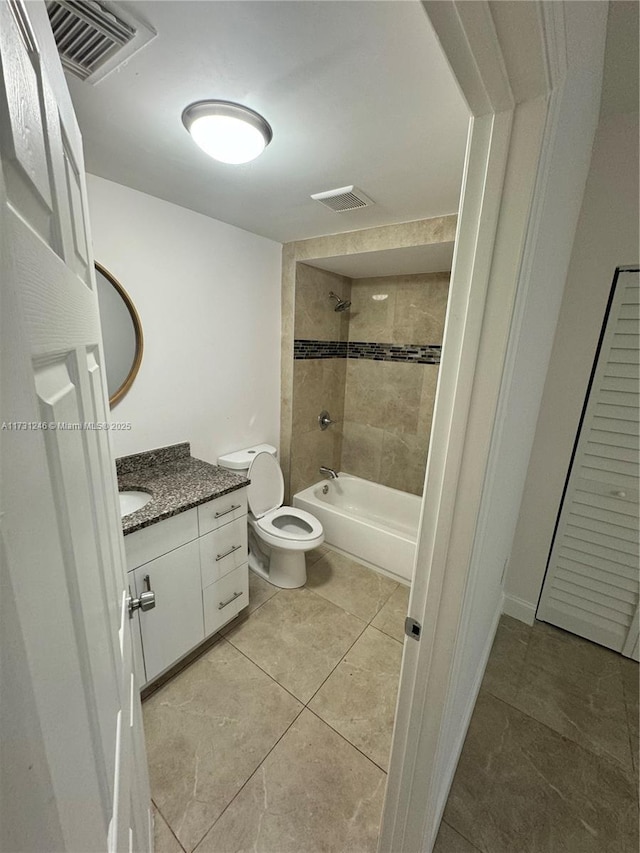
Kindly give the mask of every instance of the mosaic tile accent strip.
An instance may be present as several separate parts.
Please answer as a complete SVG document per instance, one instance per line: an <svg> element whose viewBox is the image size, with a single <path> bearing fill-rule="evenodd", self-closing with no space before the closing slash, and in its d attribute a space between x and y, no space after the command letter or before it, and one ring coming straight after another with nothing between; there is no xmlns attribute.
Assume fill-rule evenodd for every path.
<svg viewBox="0 0 640 853"><path fill-rule="evenodd" d="M347 352L348 342L344 341L302 340L294 340L294 359L344 358L347 358Z"/></svg>
<svg viewBox="0 0 640 853"><path fill-rule="evenodd" d="M314 340L294 340L294 359L345 358L428 364L439 364L441 356L441 345L394 344L390 343L368 342L318 341Z"/></svg>
<svg viewBox="0 0 640 853"><path fill-rule="evenodd" d="M437 345L395 344L388 343L353 342L349 341L347 358L376 360L383 361L397 361L427 364L440 364L441 346Z"/></svg>

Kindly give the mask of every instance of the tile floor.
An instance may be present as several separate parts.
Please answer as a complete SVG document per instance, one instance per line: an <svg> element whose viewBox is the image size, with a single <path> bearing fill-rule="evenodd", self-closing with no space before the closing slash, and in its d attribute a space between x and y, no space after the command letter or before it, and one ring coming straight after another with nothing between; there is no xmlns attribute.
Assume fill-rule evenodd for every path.
<svg viewBox="0 0 640 853"><path fill-rule="evenodd" d="M503 615L500 623L443 818L470 844L443 850L491 853L634 853L638 850L638 664L604 648L538 621L532 628Z"/></svg>
<svg viewBox="0 0 640 853"><path fill-rule="evenodd" d="M308 584L301 590L279 590L251 574L249 616L232 623L212 648L146 700L143 707L155 814L157 853L321 853L375 853L384 792L409 590L324 547L308 555ZM637 850L637 791L638 699L637 664L538 622L533 629L503 616L437 840L435 853L624 853Z"/></svg>

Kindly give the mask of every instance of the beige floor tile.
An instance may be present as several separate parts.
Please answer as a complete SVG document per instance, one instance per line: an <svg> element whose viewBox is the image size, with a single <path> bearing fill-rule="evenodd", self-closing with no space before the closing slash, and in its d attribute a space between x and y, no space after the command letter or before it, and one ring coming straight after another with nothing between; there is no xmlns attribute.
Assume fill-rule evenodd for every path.
<svg viewBox="0 0 640 853"><path fill-rule="evenodd" d="M157 808L153 805L154 823L154 853L183 853L183 848L177 840Z"/></svg>
<svg viewBox="0 0 640 853"><path fill-rule="evenodd" d="M478 853L478 849L451 827L444 821L442 821L439 829L434 848L433 853Z"/></svg>
<svg viewBox="0 0 640 853"><path fill-rule="evenodd" d="M303 588L295 590L282 590L268 601L247 620L234 628L226 636L229 641L305 704L310 699L364 629L365 623L311 591Z"/></svg>
<svg viewBox="0 0 640 853"><path fill-rule="evenodd" d="M155 802L173 831L187 851L192 850L298 714L301 707L297 701L224 640L218 644L149 698L143 706L152 795Z"/></svg>
<svg viewBox="0 0 640 853"><path fill-rule="evenodd" d="M324 556L329 550L326 546L322 545L309 551L305 554L307 570L311 566Z"/></svg>
<svg viewBox="0 0 640 853"><path fill-rule="evenodd" d="M638 813L637 792L631 778L617 763L598 757L504 702L482 691L477 703L446 807L445 818L448 824L486 853L627 853L638 849Z"/></svg>
<svg viewBox="0 0 640 853"><path fill-rule="evenodd" d="M256 574L250 570L249 573L249 600L248 613L250 614L258 608L265 602L278 592L278 588Z"/></svg>
<svg viewBox="0 0 640 853"><path fill-rule="evenodd" d="M395 714L395 709L402 654L402 644L369 626L359 638L310 703L309 708L383 769L387 771Z"/></svg>
<svg viewBox="0 0 640 853"><path fill-rule="evenodd" d="M493 695L506 701L512 701L516 697L524 664L531 631L531 627L520 621L503 614L500 620L483 679L482 687Z"/></svg>
<svg viewBox="0 0 640 853"><path fill-rule="evenodd" d="M397 587L397 583L384 576L337 552L328 550L322 558L307 569L307 588L368 623L383 606Z"/></svg>
<svg viewBox="0 0 640 853"><path fill-rule="evenodd" d="M626 708L618 654L571 634L537 622L531 630L526 656L515 698L509 699L513 705L568 738L597 754L616 760L629 772L633 769Z"/></svg>
<svg viewBox="0 0 640 853"><path fill-rule="evenodd" d="M630 733L630 744L636 783L638 783L638 779L640 767L640 738L632 733Z"/></svg>
<svg viewBox="0 0 640 853"><path fill-rule="evenodd" d="M397 588L392 594L389 599L372 621L372 625L400 642L404 642L404 624L408 608L410 589L400 583Z"/></svg>
<svg viewBox="0 0 640 853"><path fill-rule="evenodd" d="M375 853L384 792L385 774L309 711L305 710L282 739L208 834L198 849L198 853L305 853Z"/></svg>
<svg viewBox="0 0 640 853"><path fill-rule="evenodd" d="M639 734L639 726L640 704L639 700L640 686L640 667L638 662L621 656L619 661L624 693L627 710L628 722L631 734L637 739Z"/></svg>
<svg viewBox="0 0 640 853"><path fill-rule="evenodd" d="M576 675L599 678L614 669L619 670L620 654L546 623L536 621L532 628L527 659L543 666L549 670L572 677Z"/></svg>

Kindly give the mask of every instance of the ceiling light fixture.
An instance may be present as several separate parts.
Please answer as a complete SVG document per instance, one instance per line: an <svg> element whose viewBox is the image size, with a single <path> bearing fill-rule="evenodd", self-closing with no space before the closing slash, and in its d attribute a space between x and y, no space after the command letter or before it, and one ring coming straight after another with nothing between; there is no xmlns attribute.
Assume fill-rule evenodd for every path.
<svg viewBox="0 0 640 853"><path fill-rule="evenodd" d="M208 155L221 162L231 164L239 164L248 162L259 156L272 139L272 129L265 119L253 110L236 103L216 100L195 102L185 109L182 115L182 121L194 140Z"/></svg>

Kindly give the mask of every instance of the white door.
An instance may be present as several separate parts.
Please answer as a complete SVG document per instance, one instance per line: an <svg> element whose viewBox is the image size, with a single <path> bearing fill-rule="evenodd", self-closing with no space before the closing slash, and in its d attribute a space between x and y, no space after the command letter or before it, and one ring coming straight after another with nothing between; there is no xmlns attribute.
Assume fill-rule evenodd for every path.
<svg viewBox="0 0 640 853"><path fill-rule="evenodd" d="M132 674L130 630L114 467L106 430L77 428L83 424L102 425L109 419L88 225L81 141L43 5L0 1L0 231L1 235L0 280L2 286L0 420L2 588L1 607L2 688L0 695L2 724L0 849L10 851L150 851L150 802L138 692Z"/></svg>
<svg viewBox="0 0 640 853"><path fill-rule="evenodd" d="M578 437L538 610L537 617L637 659L639 580L638 574L639 446L639 371L640 339L638 271L624 270L618 273Z"/></svg>

